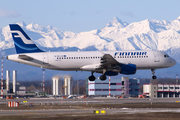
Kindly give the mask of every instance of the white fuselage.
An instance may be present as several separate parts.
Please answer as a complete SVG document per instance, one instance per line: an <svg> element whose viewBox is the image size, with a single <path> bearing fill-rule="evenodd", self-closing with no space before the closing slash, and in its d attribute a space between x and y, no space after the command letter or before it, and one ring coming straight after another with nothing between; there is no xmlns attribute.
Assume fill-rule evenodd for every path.
<svg viewBox="0 0 180 120"><path fill-rule="evenodd" d="M25 64L50 69L57 70L78 71L94 71L96 72L95 68L96 68L100 65L101 57L105 54L109 54L117 61L122 64L135 64L137 69L154 69L165 68L170 67L176 64L175 60L171 58L166 56L167 55L163 52L157 51L85 51L81 52L49 52L33 53L19 54L9 55L7 58L10 60ZM26 55L36 59L34 59L29 61L21 59L18 58L19 55Z"/></svg>

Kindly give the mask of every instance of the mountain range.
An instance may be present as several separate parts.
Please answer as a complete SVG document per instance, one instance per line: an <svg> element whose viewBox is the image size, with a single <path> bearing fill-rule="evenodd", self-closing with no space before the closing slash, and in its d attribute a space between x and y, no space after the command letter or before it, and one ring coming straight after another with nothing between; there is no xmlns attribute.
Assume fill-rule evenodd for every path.
<svg viewBox="0 0 180 120"><path fill-rule="evenodd" d="M97 29L78 33L67 31L64 32L57 28L50 26L44 26L37 24L32 23L27 25L22 21L18 23L40 48L47 51L95 51L100 50L98 51L123 50L156 50L163 51L167 53L172 57L176 59L177 63L175 66L167 69L157 70L157 77L175 77L179 70L180 64L180 19L180 15L178 18L172 21L147 19L139 22L135 22L128 24L127 22L123 21L116 17L113 18L109 23L105 25L105 27L101 29ZM18 78L22 80L24 79L28 80L35 79L42 79L41 75L42 73L40 68L33 67L26 65L19 64L8 60L4 60L4 70L11 70L15 69L18 70L19 77ZM14 54L15 52L14 46L12 38L10 31L9 26L0 28L0 56L6 56L10 54ZM77 73L71 72L55 71L47 70L47 78L51 78L54 74L61 74L62 77L65 74L69 74L73 76ZM131 76L129 77L151 78L151 72L146 70L144 71L138 71L136 75ZM90 75L90 72L85 72L77 74L81 77L84 78Z"/></svg>

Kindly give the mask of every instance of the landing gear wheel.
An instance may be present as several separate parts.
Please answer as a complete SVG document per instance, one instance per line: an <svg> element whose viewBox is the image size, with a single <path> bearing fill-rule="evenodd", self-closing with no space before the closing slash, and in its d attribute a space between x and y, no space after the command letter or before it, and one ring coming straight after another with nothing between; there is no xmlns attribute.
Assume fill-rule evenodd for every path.
<svg viewBox="0 0 180 120"><path fill-rule="evenodd" d="M89 76L89 81L95 81L95 79L96 79L94 75L90 75L92 76Z"/></svg>
<svg viewBox="0 0 180 120"><path fill-rule="evenodd" d="M152 79L156 79L157 78L154 74L154 76L152 76Z"/></svg>
<svg viewBox="0 0 180 120"><path fill-rule="evenodd" d="M156 79L157 78L154 74L155 74L155 69L151 69L153 75L152 78L152 79Z"/></svg>
<svg viewBox="0 0 180 120"><path fill-rule="evenodd" d="M104 81L104 79L105 81L107 77L106 76L106 75L101 75L100 78L100 80Z"/></svg>

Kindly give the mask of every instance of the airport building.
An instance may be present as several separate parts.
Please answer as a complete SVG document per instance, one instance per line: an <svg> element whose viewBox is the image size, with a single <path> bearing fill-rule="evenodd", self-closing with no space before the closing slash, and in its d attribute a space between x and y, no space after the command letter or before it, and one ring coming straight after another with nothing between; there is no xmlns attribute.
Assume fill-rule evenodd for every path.
<svg viewBox="0 0 180 120"><path fill-rule="evenodd" d="M156 98L176 98L178 97L179 99L180 95L180 84L144 84L143 87L143 94L147 96L147 97Z"/></svg>
<svg viewBox="0 0 180 120"><path fill-rule="evenodd" d="M139 80L137 79L129 79L129 77L122 77L122 79L117 79L109 78L109 76L106 80L102 81L99 79L94 80L96 81L89 81L87 77L86 82L86 95L93 96L117 96L128 97L132 96L134 97L139 95Z"/></svg>
<svg viewBox="0 0 180 120"><path fill-rule="evenodd" d="M22 86L20 86L20 85L17 81L17 71L15 70L13 70L12 81L10 79L10 72L8 69L6 72L6 80L3 80L3 98L6 97L10 96L17 97L17 96L20 97L25 97L34 96L36 95L34 91L34 93L27 93L26 91L26 87ZM1 96L1 92L0 94Z"/></svg>
<svg viewBox="0 0 180 120"><path fill-rule="evenodd" d="M72 95L72 86L73 88L72 84L73 86L72 82L72 78L69 76L65 76L64 79L64 95Z"/></svg>
<svg viewBox="0 0 180 120"><path fill-rule="evenodd" d="M53 82L53 95L55 96L56 95L60 95L61 93L61 81L59 76L55 76L52 78Z"/></svg>

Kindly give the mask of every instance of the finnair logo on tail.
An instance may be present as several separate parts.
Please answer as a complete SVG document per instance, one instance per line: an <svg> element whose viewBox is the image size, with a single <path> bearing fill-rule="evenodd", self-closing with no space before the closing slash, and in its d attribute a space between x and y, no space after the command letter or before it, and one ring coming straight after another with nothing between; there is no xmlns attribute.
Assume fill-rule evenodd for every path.
<svg viewBox="0 0 180 120"><path fill-rule="evenodd" d="M19 31L12 31L12 33L17 33L19 35L14 35L15 38L21 38L24 43L27 44L35 44L30 40L29 40Z"/></svg>

